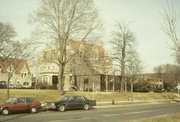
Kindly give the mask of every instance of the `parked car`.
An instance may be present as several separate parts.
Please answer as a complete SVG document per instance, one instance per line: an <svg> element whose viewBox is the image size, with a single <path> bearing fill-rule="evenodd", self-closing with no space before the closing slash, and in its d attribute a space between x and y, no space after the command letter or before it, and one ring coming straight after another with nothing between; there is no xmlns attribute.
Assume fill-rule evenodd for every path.
<svg viewBox="0 0 180 122"><path fill-rule="evenodd" d="M0 89L4 89L8 87L7 86L6 84L0 84Z"/></svg>
<svg viewBox="0 0 180 122"><path fill-rule="evenodd" d="M1 114L6 115L11 114L9 113L20 112L28 112L28 111L32 113L34 113L38 112L39 108L41 108L41 103L39 101L32 99L34 98L26 97L22 97L18 98L11 98L3 103L0 103L0 110Z"/></svg>
<svg viewBox="0 0 180 122"><path fill-rule="evenodd" d="M14 89L16 86L12 84L11 83L8 87L10 88L8 89Z"/></svg>
<svg viewBox="0 0 180 122"><path fill-rule="evenodd" d="M15 84L10 84L9 87L9 89L22 89L23 87L23 85L19 84L13 85Z"/></svg>
<svg viewBox="0 0 180 122"><path fill-rule="evenodd" d="M96 106L96 101L94 100L90 100L83 96L64 96L61 100L53 102L48 102L44 103L43 107L46 109L54 109L62 112L66 110L67 109L81 109L88 110L91 108L89 107Z"/></svg>
<svg viewBox="0 0 180 122"><path fill-rule="evenodd" d="M22 89L23 87L24 86L20 84L16 84L15 87L15 89Z"/></svg>

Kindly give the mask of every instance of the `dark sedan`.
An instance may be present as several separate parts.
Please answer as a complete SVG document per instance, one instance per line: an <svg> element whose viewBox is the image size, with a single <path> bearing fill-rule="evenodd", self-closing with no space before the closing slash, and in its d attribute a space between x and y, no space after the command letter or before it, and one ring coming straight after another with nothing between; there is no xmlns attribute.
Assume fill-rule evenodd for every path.
<svg viewBox="0 0 180 122"><path fill-rule="evenodd" d="M53 102L46 102L44 105L45 108L48 109L54 109L62 112L66 110L67 109L79 109L90 110L88 109L92 106L96 106L96 101L94 100L90 100L83 96L64 96L61 100Z"/></svg>
<svg viewBox="0 0 180 122"><path fill-rule="evenodd" d="M35 113L39 111L37 110L41 107L41 103L40 102L29 97L22 97L18 98L11 98L5 102L4 103L0 103L0 110L1 114L6 115L7 115L13 112L25 112L30 111L28 112Z"/></svg>

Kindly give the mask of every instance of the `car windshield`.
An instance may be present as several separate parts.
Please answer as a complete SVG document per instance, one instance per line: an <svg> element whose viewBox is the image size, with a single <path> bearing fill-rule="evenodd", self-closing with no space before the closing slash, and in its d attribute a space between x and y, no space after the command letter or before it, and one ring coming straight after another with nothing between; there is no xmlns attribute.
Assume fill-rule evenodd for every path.
<svg viewBox="0 0 180 122"><path fill-rule="evenodd" d="M6 103L13 103L17 101L17 98L11 98L8 100L4 102Z"/></svg>

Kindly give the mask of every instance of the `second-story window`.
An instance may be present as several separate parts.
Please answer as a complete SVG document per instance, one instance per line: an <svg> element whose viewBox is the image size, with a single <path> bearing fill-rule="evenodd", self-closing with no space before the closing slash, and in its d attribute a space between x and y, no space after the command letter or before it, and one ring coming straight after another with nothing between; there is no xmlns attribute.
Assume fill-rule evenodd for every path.
<svg viewBox="0 0 180 122"><path fill-rule="evenodd" d="M93 55L92 53L92 60L98 60L98 55L94 53Z"/></svg>
<svg viewBox="0 0 180 122"><path fill-rule="evenodd" d="M25 78L27 75L27 73L21 73L21 77Z"/></svg>

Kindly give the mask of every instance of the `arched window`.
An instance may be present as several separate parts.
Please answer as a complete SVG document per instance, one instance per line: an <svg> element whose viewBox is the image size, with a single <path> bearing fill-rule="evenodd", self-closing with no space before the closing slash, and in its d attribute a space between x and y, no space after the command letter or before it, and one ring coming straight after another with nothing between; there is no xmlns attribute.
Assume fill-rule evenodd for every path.
<svg viewBox="0 0 180 122"><path fill-rule="evenodd" d="M24 85L29 85L29 83L28 82L24 82L23 85L26 86Z"/></svg>

